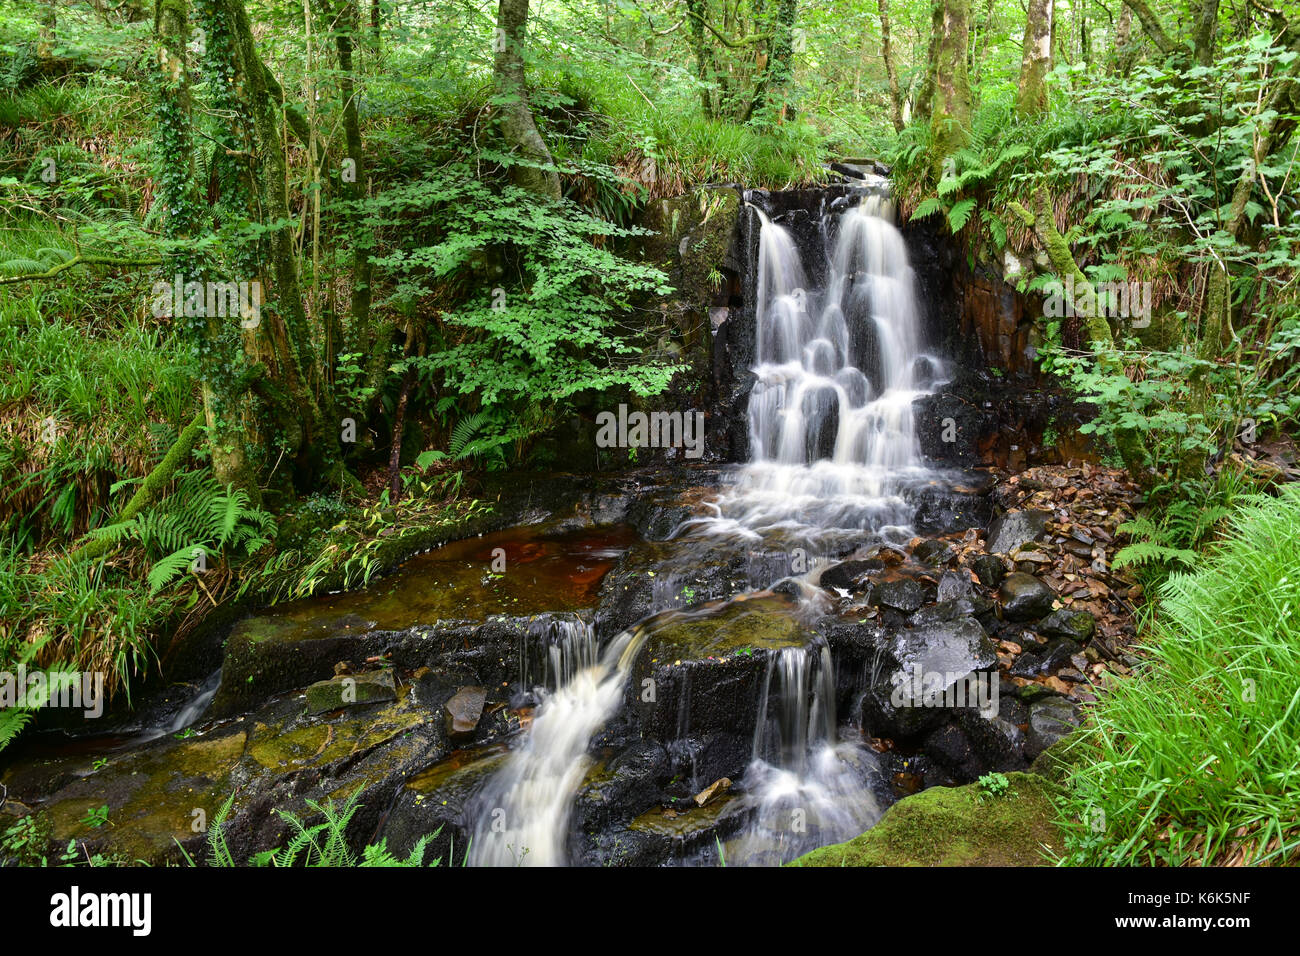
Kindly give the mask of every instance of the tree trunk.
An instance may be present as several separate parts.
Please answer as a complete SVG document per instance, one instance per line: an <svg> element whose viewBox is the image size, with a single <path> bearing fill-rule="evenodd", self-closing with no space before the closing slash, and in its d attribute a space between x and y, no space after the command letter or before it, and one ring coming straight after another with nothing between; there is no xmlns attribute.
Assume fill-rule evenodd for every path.
<svg viewBox="0 0 1300 956"><path fill-rule="evenodd" d="M1207 67L1212 66L1215 46L1215 38L1218 24L1219 0L1202 0L1197 10L1193 33L1194 48L1196 61L1200 66Z"/></svg>
<svg viewBox="0 0 1300 956"><path fill-rule="evenodd" d="M902 102L899 83L891 48L891 31L888 7L888 0L877 0L881 25L881 48L888 82L891 104L891 120L897 132L901 132L905 126L902 117Z"/></svg>
<svg viewBox="0 0 1300 956"><path fill-rule="evenodd" d="M356 101L357 95L354 78L353 40L359 21L357 0L343 0L334 23L335 42L340 66L339 87L343 103L343 124L347 149L347 163L342 174L343 187L356 207L351 215L350 238L352 244L351 311L352 331L359 345L368 351L370 346L369 316L371 303L371 279L372 275L367 238L362 233L360 204L366 199L368 188L364 150Z"/></svg>
<svg viewBox="0 0 1300 956"><path fill-rule="evenodd" d="M709 88L711 67L711 49L705 37L705 18L707 14L707 0L687 0L687 12L691 30L691 40L697 66L697 75L700 85L701 105L706 118L713 118L714 112Z"/></svg>
<svg viewBox="0 0 1300 956"><path fill-rule="evenodd" d="M166 238L183 242L198 239L202 231L203 211L197 180L186 44L189 38L189 11L185 0L161 0L156 11L158 90L157 146L162 173L159 177L159 197L167 211L164 228ZM253 502L260 502L260 492L247 458L247 437L242 426L243 391L231 366L232 352L237 349L238 336L215 315L173 316L185 328L199 355L203 402L214 472L219 482L243 489ZM201 281L204 272L202 260L184 245L166 257L164 275L180 277L183 284Z"/></svg>
<svg viewBox="0 0 1300 956"><path fill-rule="evenodd" d="M494 86L502 131L508 145L519 153L525 163L511 167L511 176L516 185L537 195L557 201L561 198L561 185L548 148L536 125L534 117L527 101L523 52L525 48L529 0L500 0L495 43Z"/></svg>
<svg viewBox="0 0 1300 956"><path fill-rule="evenodd" d="M339 431L331 396L318 362L303 302L287 198L287 169L280 123L280 104L267 81L269 72L259 56L242 0L215 0L224 13L231 32L234 68L239 76L251 119L258 168L261 174L259 191L264 221L281 224L266 236L266 253L274 283L274 295L262 313L277 354L281 383L295 410L303 433L294 458L297 484L306 488L324 475L333 473L337 468Z"/></svg>
<svg viewBox="0 0 1300 956"><path fill-rule="evenodd" d="M1132 8L1125 4L1121 8L1116 28L1116 33L1113 54L1113 72L1120 76L1127 76L1131 70L1137 47L1132 36L1132 25L1133 13Z"/></svg>
<svg viewBox="0 0 1300 956"><path fill-rule="evenodd" d="M934 86L934 98L930 119L933 167L937 179L945 158L966 144L969 133L971 98L967 69L967 48L969 37L970 0L942 0Z"/></svg>
<svg viewBox="0 0 1300 956"><path fill-rule="evenodd" d="M1144 0L1124 0L1125 4L1130 7L1141 23L1145 31L1162 54L1169 55L1176 51L1177 45L1164 30L1159 20Z"/></svg>
<svg viewBox="0 0 1300 956"><path fill-rule="evenodd" d="M943 30L943 0L934 0L931 10L931 32L926 57L926 70L915 103L914 116L930 118L932 110L935 82L939 53L939 45Z"/></svg>
<svg viewBox="0 0 1300 956"><path fill-rule="evenodd" d="M1017 98L1017 111L1026 116L1045 112L1048 108L1048 98L1045 78L1052 66L1051 43L1053 23L1053 0L1029 0L1022 49L1022 59Z"/></svg>

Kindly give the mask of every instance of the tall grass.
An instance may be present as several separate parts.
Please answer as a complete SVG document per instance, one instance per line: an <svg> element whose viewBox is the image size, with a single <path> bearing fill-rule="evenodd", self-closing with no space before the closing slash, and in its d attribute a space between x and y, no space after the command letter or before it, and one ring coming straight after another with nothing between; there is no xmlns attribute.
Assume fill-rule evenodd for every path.
<svg viewBox="0 0 1300 956"><path fill-rule="evenodd" d="M1230 535L1191 572L1174 575L1161 586L1147 642L1150 662L1130 679L1113 684L1094 710L1092 728L1078 743L1087 759L1076 771L1065 810L1073 852L1069 861L1084 864L1293 864L1300 855L1300 486L1290 485L1276 497L1254 496L1244 499L1229 522Z"/></svg>

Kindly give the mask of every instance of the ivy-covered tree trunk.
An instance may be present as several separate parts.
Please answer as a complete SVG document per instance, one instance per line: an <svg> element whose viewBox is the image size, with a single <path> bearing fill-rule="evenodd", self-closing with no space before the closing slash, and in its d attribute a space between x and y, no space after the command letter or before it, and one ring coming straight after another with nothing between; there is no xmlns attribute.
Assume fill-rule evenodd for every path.
<svg viewBox="0 0 1300 956"><path fill-rule="evenodd" d="M793 57L795 45L795 24L797 16L797 0L776 0L775 16L756 16L757 22L766 23L768 36L766 57L752 98L744 117L746 121L755 113L765 108L778 119L794 118L794 106L789 100L789 89L793 80Z"/></svg>
<svg viewBox="0 0 1300 956"><path fill-rule="evenodd" d="M350 309L353 331L360 345L368 349L370 337L371 273L369 238L361 225L360 205L367 196L368 179L359 119L353 57L355 36L359 25L359 13L356 0L343 0L337 9L333 25L339 68L339 90L343 103L343 124L347 153L339 173L344 190L355 205L351 221L352 264Z"/></svg>
<svg viewBox="0 0 1300 956"><path fill-rule="evenodd" d="M1031 115L1047 111L1048 97L1045 79L1051 68L1051 48L1054 0L1029 0L1022 49L1022 60L1017 97L1017 110L1023 115Z"/></svg>
<svg viewBox="0 0 1300 956"><path fill-rule="evenodd" d="M327 474L333 482L341 464L339 454L339 425L323 368L318 362L303 302L287 196L288 174L280 122L282 97L259 56L242 0L214 0L230 30L234 68L251 121L262 223L273 226L267 233L263 249L268 260L263 269L274 280L273 291L261 313L276 357L272 383L265 397L280 404L280 438L290 446L297 485L307 488Z"/></svg>
<svg viewBox="0 0 1300 956"><path fill-rule="evenodd" d="M1017 202L1009 202L1009 209L1025 226L1032 230L1058 278L1070 281L1070 285L1062 287L1072 297L1069 304L1080 312L1083 318L1087 342L1100 370L1108 375L1121 376L1125 374L1124 365L1115 347L1114 337L1108 321L1102 310L1096 308L1097 294L1092 284L1076 263L1068 242L1057 228L1046 187L1041 186L1034 192L1032 213ZM1149 459L1139 434L1133 428L1118 428L1115 433L1115 443L1129 473L1144 485L1150 482Z"/></svg>
<svg viewBox="0 0 1300 956"><path fill-rule="evenodd" d="M523 52L525 48L529 0L500 0L494 46L494 90L503 134L508 145L519 153L526 163L511 167L511 177L517 185L535 194L554 200L561 198L561 187L558 174L553 167L553 158L538 129L527 99Z"/></svg>
<svg viewBox="0 0 1300 956"><path fill-rule="evenodd" d="M938 28L934 80L934 98L930 116L933 167L937 177L946 158L966 144L969 134L971 99L967 67L967 49L969 37L970 0L942 0Z"/></svg>
<svg viewBox="0 0 1300 956"><path fill-rule="evenodd" d="M167 209L164 230L167 239L179 244L164 257L164 275L179 276L188 301L191 284L200 282L204 273L203 264L186 244L198 238L202 231L202 206L197 183L187 48L190 33L187 0L159 0L156 12L158 53L155 59L158 111L157 147L159 164L158 183L159 199ZM198 315L187 315L184 306L176 319L186 328L199 358L204 406L214 473L219 481L244 490L255 504L260 498L258 486L248 462L247 437L243 424L242 388L236 382L230 354L232 343L238 343L238 333L219 316L207 315L205 307ZM200 300L206 305L207 297L200 291ZM237 317L226 317L230 324L238 321Z"/></svg>

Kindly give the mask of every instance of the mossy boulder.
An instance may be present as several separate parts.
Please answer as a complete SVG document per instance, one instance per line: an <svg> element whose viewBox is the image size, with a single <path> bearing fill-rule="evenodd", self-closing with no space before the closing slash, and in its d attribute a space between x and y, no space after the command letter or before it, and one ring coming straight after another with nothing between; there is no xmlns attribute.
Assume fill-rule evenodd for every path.
<svg viewBox="0 0 1300 956"><path fill-rule="evenodd" d="M1044 865L1050 862L1049 853L1063 853L1062 837L1055 824L1056 812L1054 801L1061 788L1045 777L1031 773L1009 773L1009 789L1001 796L986 795L976 783L956 788L934 787L895 803L872 829L845 843L823 847L790 863L794 866L1011 866Z"/></svg>

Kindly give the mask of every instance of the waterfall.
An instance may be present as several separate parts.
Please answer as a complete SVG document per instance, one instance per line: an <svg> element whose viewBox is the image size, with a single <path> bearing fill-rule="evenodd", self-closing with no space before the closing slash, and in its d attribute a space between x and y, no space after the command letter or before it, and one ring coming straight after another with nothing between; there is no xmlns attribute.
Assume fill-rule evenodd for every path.
<svg viewBox="0 0 1300 956"><path fill-rule="evenodd" d="M821 289L810 284L793 235L754 206L760 222L756 292L757 361L748 409L751 459L730 491L719 500L710 531L756 538L776 530L795 530L812 542L837 529L901 534L912 516L900 493L907 482L929 478L916 435L912 404L945 379L945 363L923 351L914 277L903 237L893 224L891 206L882 195L870 195L835 220L835 237L826 255L826 281Z"/></svg>
<svg viewBox="0 0 1300 956"><path fill-rule="evenodd" d="M943 379L943 363L923 352L913 273L886 198L872 194L839 217L827 252L824 287L812 287L791 233L754 208L761 221L757 281L757 362L748 411L752 456L734 483L714 504L711 518L683 523L673 537L724 535L750 541L773 534L811 544L833 534L909 534L910 511L901 494L907 481L932 477L922 460L913 420L912 403ZM854 836L874 823L880 812L868 784L875 770L874 756L836 724L834 661L820 638L808 646L777 649L770 654L750 761L740 787L749 823L725 848L728 863L784 862L815 847ZM650 619L615 638L598 657L591 629L557 622L548 625L539 705L529 731L469 808L475 831L468 861L477 865L564 865L573 802L590 765L589 742L620 707L633 664L652 625ZM668 606L677 580L667 574L653 585L657 606ZM668 611L654 621L709 613Z"/></svg>
<svg viewBox="0 0 1300 956"><path fill-rule="evenodd" d="M861 541L861 531L906 538L913 513L901 494L908 481L930 480L915 431L913 403L945 379L945 364L924 351L913 270L887 198L877 192L841 214L827 256L824 288L812 288L792 234L755 207L760 222L756 299L757 361L748 412L752 456L733 487L716 502L716 516L698 524L704 532L760 539L775 532L813 545L838 537ZM741 786L751 815L747 828L725 848L729 863L781 863L815 847L853 837L874 823L880 812L869 785L875 766L874 756L836 726L834 665L827 647L819 643L807 648L782 650L770 661L750 763Z"/></svg>
<svg viewBox="0 0 1300 956"><path fill-rule="evenodd" d="M870 786L876 760L854 739L839 739L835 710L835 678L830 649L820 641L809 647L783 649L770 659L754 738L753 755L741 786L751 819L742 833L724 848L727 865L780 864L825 844L851 838L872 826L881 813Z"/></svg>
<svg viewBox="0 0 1300 956"><path fill-rule="evenodd" d="M504 767L488 783L469 810L475 825L468 863L478 866L560 866L568 863L566 846L572 802L591 761L586 752L592 737L612 717L622 700L627 676L645 639L645 628L623 633L611 641L595 663L570 673L554 693L546 694L521 745L512 751ZM555 670L564 678L563 667Z"/></svg>
<svg viewBox="0 0 1300 956"><path fill-rule="evenodd" d="M580 672L596 665L598 658L598 645L594 629L589 622L575 618L550 618L532 622L520 646L520 664L522 683L525 688L532 688L535 683L541 691L554 691L568 683ZM539 646L540 650L535 653L534 646Z"/></svg>

